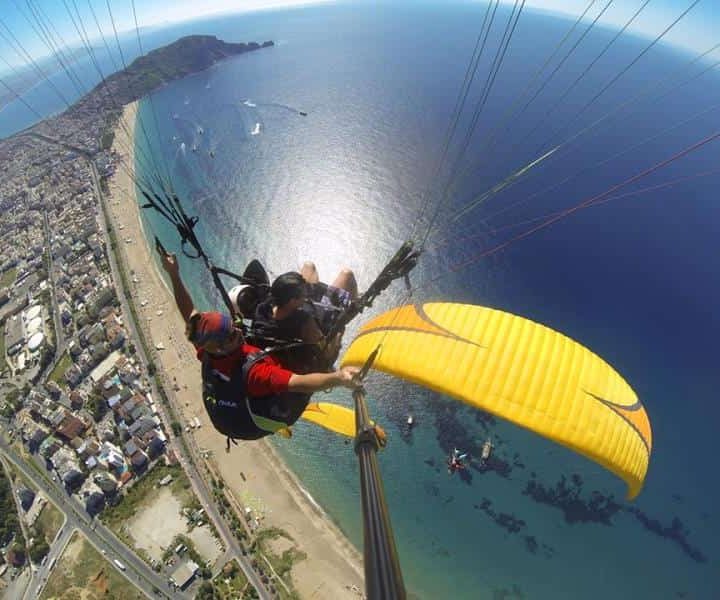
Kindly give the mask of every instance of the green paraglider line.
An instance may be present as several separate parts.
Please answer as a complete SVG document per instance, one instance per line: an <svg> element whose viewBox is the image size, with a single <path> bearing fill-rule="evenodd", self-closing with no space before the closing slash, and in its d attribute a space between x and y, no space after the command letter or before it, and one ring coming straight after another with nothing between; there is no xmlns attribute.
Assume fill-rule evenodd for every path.
<svg viewBox="0 0 720 600"><path fill-rule="evenodd" d="M469 265L495 253L553 224L578 211L604 199L619 189L637 181L715 140L720 138L720 130L713 134L693 144L679 152L639 173L613 186L604 192L589 198L565 210L534 227L463 262L448 268L448 271L455 272ZM435 281L445 275L441 275L430 281Z"/></svg>
<svg viewBox="0 0 720 600"><path fill-rule="evenodd" d="M612 201L648 193L671 187L684 182L720 173L720 168L717 168L670 180L662 183L613 196L608 197L589 204L582 208L591 208L601 206ZM452 244L463 243L477 239L483 235L495 235L503 231L516 228L525 225L530 225L561 214L564 211L555 211L529 219L496 227L480 235L477 234L460 237L449 237L434 243L432 248L439 249L447 247Z"/></svg>
<svg viewBox="0 0 720 600"><path fill-rule="evenodd" d="M456 213L445 225L449 225L456 222L462 217L487 199L498 193L513 183L533 168L544 161L555 153L561 146L556 146L547 152L521 168L482 194L475 200Z"/></svg>

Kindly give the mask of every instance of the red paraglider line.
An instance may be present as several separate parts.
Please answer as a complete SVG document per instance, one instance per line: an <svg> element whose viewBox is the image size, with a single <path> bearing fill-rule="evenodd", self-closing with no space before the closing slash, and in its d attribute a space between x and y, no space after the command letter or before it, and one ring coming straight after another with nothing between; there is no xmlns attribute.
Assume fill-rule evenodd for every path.
<svg viewBox="0 0 720 600"><path fill-rule="evenodd" d="M643 194L674 186L687 181L720 173L720 169L715 169L701 172L667 181L662 183L602 199L587 205L583 208L590 208L602 205L620 199ZM477 233L459 238L455 237L449 237L439 241L432 246L438 249L450 246L451 244L475 240L486 235L494 235L502 231L519 227L519 226L526 225L561 214L563 211L557 211L532 218L517 222L499 226L477 235Z"/></svg>
<svg viewBox="0 0 720 600"><path fill-rule="evenodd" d="M463 262L448 268L448 271L457 271L468 266L474 262L491 255L518 241L523 239L540 230L545 228L562 219L605 198L619 189L637 181L709 143L720 138L720 130L711 135L695 143L679 152L639 173L613 186L604 192L589 198L559 213L536 226L505 241ZM442 275L435 277L435 281L443 276Z"/></svg>

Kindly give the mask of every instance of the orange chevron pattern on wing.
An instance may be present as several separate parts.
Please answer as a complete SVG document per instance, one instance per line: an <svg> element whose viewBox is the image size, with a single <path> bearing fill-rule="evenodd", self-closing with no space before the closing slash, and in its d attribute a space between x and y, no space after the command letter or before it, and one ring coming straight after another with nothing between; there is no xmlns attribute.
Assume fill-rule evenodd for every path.
<svg viewBox="0 0 720 600"><path fill-rule="evenodd" d="M370 333L384 330L401 329L442 336L452 338L457 336L435 324L430 320L417 313L416 307L412 305L408 305L389 311L378 316L361 328L358 337Z"/></svg>
<svg viewBox="0 0 720 600"><path fill-rule="evenodd" d="M643 407L638 405L635 409L631 408L629 409L615 405L609 407L632 424L645 443L649 453L652 449L652 436L650 423L647 413Z"/></svg>

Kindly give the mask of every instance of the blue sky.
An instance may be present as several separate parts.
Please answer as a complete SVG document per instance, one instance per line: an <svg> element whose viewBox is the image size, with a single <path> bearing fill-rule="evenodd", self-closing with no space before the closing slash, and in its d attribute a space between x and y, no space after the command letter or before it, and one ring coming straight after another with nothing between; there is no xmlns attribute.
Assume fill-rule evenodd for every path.
<svg viewBox="0 0 720 600"><path fill-rule="evenodd" d="M26 62L21 52L14 48L8 28L27 51L36 58L50 53L43 42L30 9L38 10L43 22L50 21L63 41L68 44L78 43L79 37L68 12L78 10L90 37L97 37L97 27L88 5L92 5L104 34L112 34L112 25L105 0L3 0L3 8L0 17L0 72L8 70L6 61L14 65ZM307 4L317 4L318 0L134 0L139 26L155 26L225 12L239 12ZM720 26L720 3L716 0L701 0L683 20L665 38L668 42L697 51L704 51L720 41ZM666 27L691 4L694 0L651 0L631 28L634 32L654 37ZM621 27L645 0L596 0L586 16L589 21L610 1L611 5L600 20L603 24ZM592 0L527 0L526 7L577 16L584 10ZM135 28L131 0L109 0L115 25L120 32ZM506 4L512 4L511 0L502 0ZM482 2L486 0L465 0Z"/></svg>

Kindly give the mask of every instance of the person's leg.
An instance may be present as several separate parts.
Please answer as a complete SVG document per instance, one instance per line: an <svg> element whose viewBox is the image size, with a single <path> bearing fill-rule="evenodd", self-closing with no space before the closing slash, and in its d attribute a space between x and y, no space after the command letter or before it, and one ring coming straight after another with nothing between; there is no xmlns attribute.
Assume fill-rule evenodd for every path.
<svg viewBox="0 0 720 600"><path fill-rule="evenodd" d="M310 261L306 261L303 265L300 272L302 276L306 282L311 284L315 284L319 282L319 275L315 264Z"/></svg>
<svg viewBox="0 0 720 600"><path fill-rule="evenodd" d="M343 269L337 276L331 285L336 288L345 290L349 293L352 300L356 300L358 293L358 286L353 271L349 269Z"/></svg>

